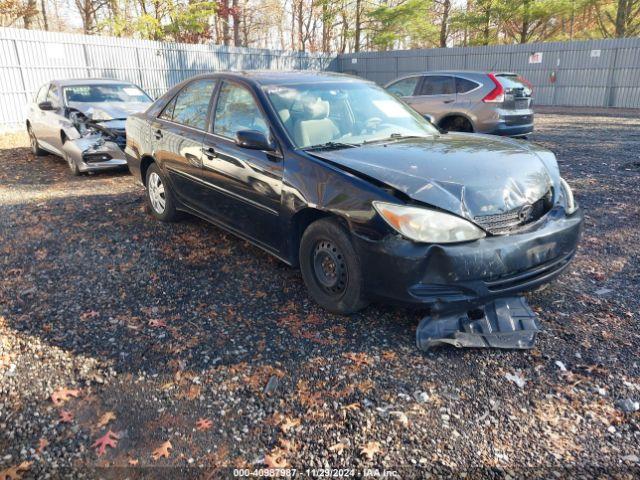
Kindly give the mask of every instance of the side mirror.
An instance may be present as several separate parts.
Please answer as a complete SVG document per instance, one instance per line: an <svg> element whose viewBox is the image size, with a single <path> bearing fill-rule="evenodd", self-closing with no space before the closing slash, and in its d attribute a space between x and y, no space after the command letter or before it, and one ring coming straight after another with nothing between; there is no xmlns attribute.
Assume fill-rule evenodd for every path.
<svg viewBox="0 0 640 480"><path fill-rule="evenodd" d="M255 130L243 130L236 133L236 143L239 147L256 150L273 151L275 150L275 146L267 138L263 133Z"/></svg>
<svg viewBox="0 0 640 480"><path fill-rule="evenodd" d="M56 110L56 108L52 103L51 101L43 101L45 102L40 102L38 105L39 109L45 111L51 111Z"/></svg>

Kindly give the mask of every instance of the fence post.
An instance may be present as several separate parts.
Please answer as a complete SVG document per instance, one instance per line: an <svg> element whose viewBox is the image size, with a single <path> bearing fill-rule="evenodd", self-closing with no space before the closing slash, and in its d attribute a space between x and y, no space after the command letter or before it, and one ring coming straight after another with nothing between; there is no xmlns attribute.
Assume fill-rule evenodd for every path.
<svg viewBox="0 0 640 480"><path fill-rule="evenodd" d="M17 45L17 39L12 40L17 61L23 91L25 99L25 103L29 102L28 94L24 74L24 70L19 52Z"/></svg>
<svg viewBox="0 0 640 480"><path fill-rule="evenodd" d="M139 86L146 90L146 88L143 84L142 69L140 62L139 54L139 50L137 46L134 48L136 60L137 71L138 71Z"/></svg>
<svg viewBox="0 0 640 480"><path fill-rule="evenodd" d="M87 73L87 77L92 77L91 74L91 66L90 68L89 60L86 43L83 43L82 45L85 64L86 69Z"/></svg>
<svg viewBox="0 0 640 480"><path fill-rule="evenodd" d="M617 66L618 48L617 46L613 50L614 55L613 60L613 64L609 68L609 73L607 81L607 91L606 102L605 107L613 107L615 102L614 85L613 86L615 71Z"/></svg>

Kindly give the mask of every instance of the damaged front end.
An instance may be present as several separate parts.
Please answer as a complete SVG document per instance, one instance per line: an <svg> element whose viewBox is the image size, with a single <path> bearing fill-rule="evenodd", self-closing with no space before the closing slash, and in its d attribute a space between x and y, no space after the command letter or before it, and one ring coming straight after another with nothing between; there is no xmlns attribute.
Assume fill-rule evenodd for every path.
<svg viewBox="0 0 640 480"><path fill-rule="evenodd" d="M124 149L126 142L126 138L124 124L126 119L115 119L107 118L103 120L95 119L76 108L65 108L65 117L69 118L70 125L65 130L66 140L63 144L63 149L68 161L73 161L81 172L100 170L123 167L127 165Z"/></svg>

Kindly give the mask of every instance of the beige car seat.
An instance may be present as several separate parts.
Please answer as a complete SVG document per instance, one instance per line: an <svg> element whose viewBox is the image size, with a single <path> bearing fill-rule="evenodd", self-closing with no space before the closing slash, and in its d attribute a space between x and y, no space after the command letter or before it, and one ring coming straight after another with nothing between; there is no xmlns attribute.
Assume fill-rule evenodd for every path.
<svg viewBox="0 0 640 480"><path fill-rule="evenodd" d="M298 146L304 147L326 143L336 138L340 132L335 123L329 117L329 102L318 99L313 102L305 102L303 111L296 117L298 117L294 123L294 138Z"/></svg>

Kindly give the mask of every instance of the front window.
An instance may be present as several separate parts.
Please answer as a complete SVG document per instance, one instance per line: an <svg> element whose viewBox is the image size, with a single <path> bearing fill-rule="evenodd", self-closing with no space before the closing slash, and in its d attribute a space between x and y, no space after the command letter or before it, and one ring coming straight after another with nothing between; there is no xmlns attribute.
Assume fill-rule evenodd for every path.
<svg viewBox="0 0 640 480"><path fill-rule="evenodd" d="M63 92L65 103L69 104L78 103L128 102L135 102L150 103L153 101L139 88L131 84L91 84L89 85L76 85L64 87Z"/></svg>
<svg viewBox="0 0 640 480"><path fill-rule="evenodd" d="M266 92L283 125L298 148L307 148L330 144L360 145L364 143L407 137L423 137L435 134L438 130L413 110L384 90L372 84L362 82L331 82L333 83L306 84L266 87Z"/></svg>
<svg viewBox="0 0 640 480"><path fill-rule="evenodd" d="M228 82L224 82L221 87L215 112L214 125L213 133L235 140L237 132L244 130L253 130L261 132L267 137L269 136L269 130L266 122L251 93L245 88Z"/></svg>

